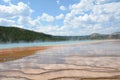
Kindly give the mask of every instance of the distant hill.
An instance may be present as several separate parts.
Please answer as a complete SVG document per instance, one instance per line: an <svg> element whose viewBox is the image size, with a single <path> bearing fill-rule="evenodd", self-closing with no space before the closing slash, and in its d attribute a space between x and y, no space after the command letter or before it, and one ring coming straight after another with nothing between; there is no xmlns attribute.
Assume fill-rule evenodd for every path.
<svg viewBox="0 0 120 80"><path fill-rule="evenodd" d="M50 35L42 33L32 31L20 28L14 27L8 27L0 26L0 42L26 42L41 41L55 41L62 40L64 39L60 38Z"/></svg>
<svg viewBox="0 0 120 80"><path fill-rule="evenodd" d="M51 35L38 32L28 30L20 28L14 27L10 27L0 26L0 43L13 42L27 42L42 41L57 41L72 40L87 40L102 39L120 39L120 32L116 32L111 34L104 34L94 33L90 35L82 36L55 36Z"/></svg>
<svg viewBox="0 0 120 80"><path fill-rule="evenodd" d="M108 34L104 34L92 33L94 34L89 35L90 39L120 39L120 32L114 32L116 33Z"/></svg>
<svg viewBox="0 0 120 80"><path fill-rule="evenodd" d="M93 33L89 35L83 36L62 36L62 38L65 38L67 40L96 40L109 39L120 39L120 32L114 32L116 33L109 34L105 34ZM59 37L61 37L60 35Z"/></svg>
<svg viewBox="0 0 120 80"><path fill-rule="evenodd" d="M120 32L115 32L111 34L110 33L109 38L111 38L112 40L112 38L116 39L120 39Z"/></svg>
<svg viewBox="0 0 120 80"><path fill-rule="evenodd" d="M114 32L116 33L109 34L105 34L93 33L89 35L83 36L61 36L67 39L68 40L96 40L109 39L120 39L120 32Z"/></svg>

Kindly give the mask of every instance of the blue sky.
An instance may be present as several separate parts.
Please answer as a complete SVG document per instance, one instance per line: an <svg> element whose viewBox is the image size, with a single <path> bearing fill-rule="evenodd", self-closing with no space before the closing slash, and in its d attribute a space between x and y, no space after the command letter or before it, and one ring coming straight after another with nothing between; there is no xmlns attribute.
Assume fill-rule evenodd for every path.
<svg viewBox="0 0 120 80"><path fill-rule="evenodd" d="M120 31L120 0L0 0L0 25L3 26L14 26L31 30L39 32L41 32L54 35L70 35L74 36L79 35L87 35L93 33L102 33L106 34Z"/></svg>

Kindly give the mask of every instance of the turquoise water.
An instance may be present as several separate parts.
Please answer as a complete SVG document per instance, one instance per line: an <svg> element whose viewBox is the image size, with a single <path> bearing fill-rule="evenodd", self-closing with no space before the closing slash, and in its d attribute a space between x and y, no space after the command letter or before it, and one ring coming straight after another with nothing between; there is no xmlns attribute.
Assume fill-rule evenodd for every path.
<svg viewBox="0 0 120 80"><path fill-rule="evenodd" d="M79 41L66 41L52 42L38 42L24 43L20 42L22 43L12 43L0 44L0 49L4 49L13 48L28 47L39 46L47 46L58 45L67 44L71 44L83 42L88 42L93 40L81 40Z"/></svg>

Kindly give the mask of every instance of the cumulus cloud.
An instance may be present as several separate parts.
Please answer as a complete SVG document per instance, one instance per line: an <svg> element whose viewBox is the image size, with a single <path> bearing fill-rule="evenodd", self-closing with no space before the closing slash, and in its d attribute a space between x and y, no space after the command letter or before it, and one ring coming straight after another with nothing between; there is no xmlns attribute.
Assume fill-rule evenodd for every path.
<svg viewBox="0 0 120 80"><path fill-rule="evenodd" d="M62 11L66 10L66 7L62 5L61 7L60 5L60 10L64 10Z"/></svg>
<svg viewBox="0 0 120 80"><path fill-rule="evenodd" d="M55 17L57 20L62 19L64 18L64 14L61 14Z"/></svg>
<svg viewBox="0 0 120 80"><path fill-rule="evenodd" d="M43 13L42 16L37 17L40 18L38 19L42 21L53 22L54 21L54 17L50 15L46 14L48 13Z"/></svg>
<svg viewBox="0 0 120 80"><path fill-rule="evenodd" d="M3 0L3 2L7 3L11 2L11 0Z"/></svg>
<svg viewBox="0 0 120 80"><path fill-rule="evenodd" d="M4 5L0 5L0 17L6 18L11 17L17 17L22 15L23 16L27 16L31 15L31 14L33 11L30 7L26 6L28 5L22 2L20 2L16 5L12 4L7 5L9 6Z"/></svg>
<svg viewBox="0 0 120 80"><path fill-rule="evenodd" d="M119 0L96 0L96 4L103 4L115 2L119 2Z"/></svg>
<svg viewBox="0 0 120 80"><path fill-rule="evenodd" d="M40 16L37 16L37 17L33 19L31 15L33 12L33 10L26 4L22 2L18 2L20 3L15 4L17 5L10 3L7 5L0 5L0 25L9 26L14 26L24 28L35 30L39 29L39 27L41 28L40 26L44 27L43 26L41 23L41 21L52 22L54 21L54 17L46 13L44 13ZM3 0L6 1L7 3L7 0Z"/></svg>
<svg viewBox="0 0 120 80"><path fill-rule="evenodd" d="M10 0L2 0L7 3L9 4L7 5L0 5L0 25L9 26L14 26L23 27L25 23L26 24L29 22L31 25L32 21L30 23L30 19L27 21L25 21L26 19L23 20L22 18L25 18L30 17L33 11L28 5L22 2L20 2L15 5L10 2Z"/></svg>
<svg viewBox="0 0 120 80"><path fill-rule="evenodd" d="M34 18L33 19L31 15L33 12L33 10L26 4L22 2L17 3L16 5L11 3L10 3L7 5L0 5L0 25L7 25L11 26L14 25L25 28L30 29L36 30L37 31L46 33L56 35L84 35L96 32L101 33L109 33L117 31L120 31L120 1L118 0L80 0L80 2L75 4L71 4L70 7L69 12L65 13L67 14L62 14L62 13L56 16L55 17L46 13L42 13L42 15L38 16L37 16ZM56 24L54 25L51 23L58 20L63 21L62 25ZM61 11L62 10L66 10L66 7L64 6L60 6ZM11 0L4 0L6 3L10 1ZM59 5L59 1L61 0L57 0ZM45 22L45 26L44 24Z"/></svg>
<svg viewBox="0 0 120 80"><path fill-rule="evenodd" d="M9 19L0 18L0 25L5 25L10 26L14 24L16 22L13 20L7 20Z"/></svg>
<svg viewBox="0 0 120 80"><path fill-rule="evenodd" d="M29 17L27 17L19 16L18 20L18 24L22 25L22 24L30 26L35 26L35 24L33 20Z"/></svg>
<svg viewBox="0 0 120 80"><path fill-rule="evenodd" d="M64 29L68 29L68 27L71 32L73 30L77 32L78 30L78 35L83 34L89 34L94 32L107 33L113 32L112 29L117 30L115 31L119 31L116 29L119 29L120 31L119 25L120 27L120 11L119 6L120 8L120 2L115 2L117 1L113 2L112 1L110 2L104 2L104 4L94 4L95 2L95 0L81 0L79 3L71 5L70 10L71 10L70 12L66 14L64 21L64 25L63 27Z"/></svg>

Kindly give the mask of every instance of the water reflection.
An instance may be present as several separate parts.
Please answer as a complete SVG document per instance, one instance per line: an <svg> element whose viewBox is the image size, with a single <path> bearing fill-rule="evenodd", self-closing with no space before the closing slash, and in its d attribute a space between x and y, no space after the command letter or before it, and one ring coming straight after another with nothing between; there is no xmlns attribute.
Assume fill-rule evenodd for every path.
<svg viewBox="0 0 120 80"><path fill-rule="evenodd" d="M5 60L5 61L9 61L9 62L0 63L0 67L1 69L16 69L17 68L18 69L18 68L40 68L40 64L63 64L66 63L66 59L65 58L69 56L79 56L79 57L82 57L82 56L87 57L87 56L92 56L93 58L94 56L103 56L104 57L104 56L108 56L109 57L109 56L116 56L116 57L119 57L120 56L120 47L119 46L120 46L120 44L117 43L111 43L112 42L100 43L100 44L87 44L87 45L69 45L69 46L59 46L59 47L52 47L53 48L46 49L42 51L37 51L36 53L35 51L32 52L31 50L30 52L25 52L25 51L21 52L20 53L18 52L18 53L14 53L15 55L11 55L12 58L13 58L12 60L14 60L14 59L18 59L18 60L15 60L15 61L9 61L9 57L8 60ZM22 58L22 59L18 59L18 58ZM18 54L21 54L18 56ZM21 55L24 54L24 56ZM2 62L4 61L3 59ZM16 56L18 57L16 58ZM23 59L22 57L24 57ZM6 59L7 59L7 56ZM25 57L25 56L27 56ZM7 55L7 54L6 55ZM26 55L25 55L26 54ZM9 56L10 57L10 56ZM1 58L2 59L2 58ZM10 60L11 60L11 59ZM9 66L8 66L9 65Z"/></svg>

